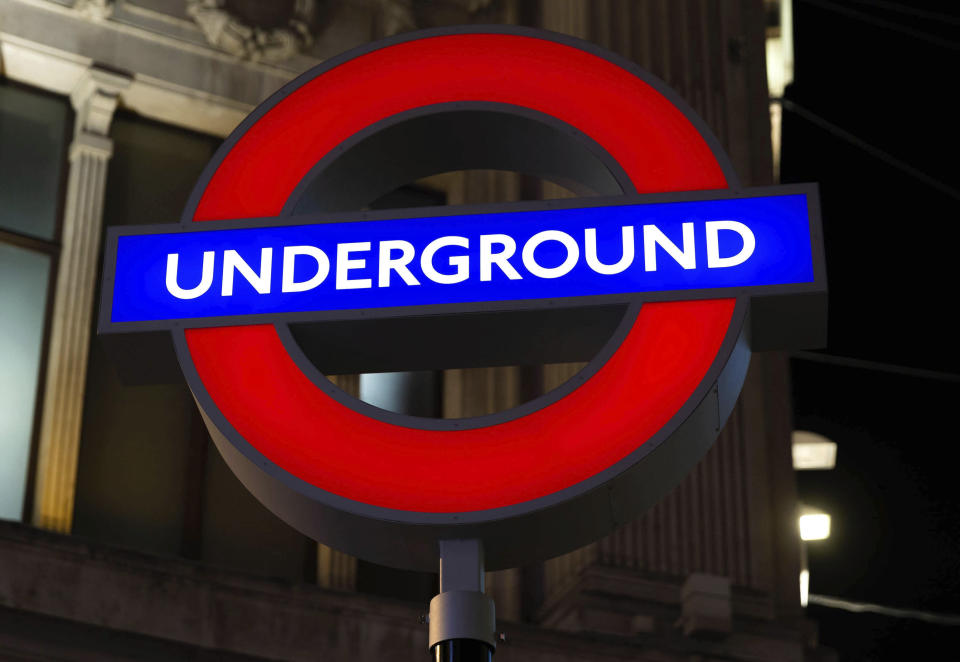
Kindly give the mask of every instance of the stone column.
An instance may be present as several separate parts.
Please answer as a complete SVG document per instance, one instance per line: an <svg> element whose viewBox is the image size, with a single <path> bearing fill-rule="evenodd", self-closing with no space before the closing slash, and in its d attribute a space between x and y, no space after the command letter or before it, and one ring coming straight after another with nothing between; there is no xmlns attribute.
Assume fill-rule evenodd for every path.
<svg viewBox="0 0 960 662"><path fill-rule="evenodd" d="M76 114L74 138L69 151L69 175L51 327L33 506L33 522L36 526L60 532L69 532L71 528L87 364L94 303L95 280L101 242L103 203L108 161L112 153L109 128L120 94L131 82L128 76L91 66L81 77L70 97Z"/></svg>
<svg viewBox="0 0 960 662"><path fill-rule="evenodd" d="M317 544L317 584L324 588L348 591L356 590L357 571L358 559L354 557L320 543Z"/></svg>

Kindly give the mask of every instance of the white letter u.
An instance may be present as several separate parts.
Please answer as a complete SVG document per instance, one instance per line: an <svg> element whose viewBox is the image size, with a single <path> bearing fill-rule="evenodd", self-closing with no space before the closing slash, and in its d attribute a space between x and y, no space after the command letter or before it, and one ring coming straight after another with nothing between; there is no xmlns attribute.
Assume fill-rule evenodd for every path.
<svg viewBox="0 0 960 662"><path fill-rule="evenodd" d="M179 254L175 253L167 255L166 280L167 290L178 299L195 299L208 291L213 281L215 251L204 251L203 256L201 281L196 287L189 289L184 289L179 286L177 277Z"/></svg>

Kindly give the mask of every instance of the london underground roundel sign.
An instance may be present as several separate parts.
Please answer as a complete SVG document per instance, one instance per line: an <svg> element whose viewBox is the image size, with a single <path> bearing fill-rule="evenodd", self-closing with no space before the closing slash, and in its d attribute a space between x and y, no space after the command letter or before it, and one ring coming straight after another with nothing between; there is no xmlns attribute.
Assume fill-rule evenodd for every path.
<svg viewBox="0 0 960 662"><path fill-rule="evenodd" d="M815 187L740 188L725 154L703 124L665 85L626 61L575 39L526 29L483 27L413 33L359 48L305 73L258 107L228 139L202 175L179 225L113 229L108 235L100 332L170 329L184 374L221 454L250 491L291 525L322 542L373 561L409 568L435 570L440 539L481 538L488 568L509 567L585 545L635 516L675 485L713 443L740 392L751 350L815 345L823 335L825 284ZM448 420L417 418L380 410L344 394L322 375L323 365L351 365L344 348L362 358L385 354L386 365L429 368L497 361L518 364L565 358L590 334L605 336L587 367L562 387L512 410L485 417ZM359 211L392 189L433 173L489 167L535 174L586 194L573 200L385 212ZM338 340L308 360L296 329L307 323ZM519 339L520 356L490 336L493 328ZM402 337L415 340L402 351L381 351Z"/></svg>

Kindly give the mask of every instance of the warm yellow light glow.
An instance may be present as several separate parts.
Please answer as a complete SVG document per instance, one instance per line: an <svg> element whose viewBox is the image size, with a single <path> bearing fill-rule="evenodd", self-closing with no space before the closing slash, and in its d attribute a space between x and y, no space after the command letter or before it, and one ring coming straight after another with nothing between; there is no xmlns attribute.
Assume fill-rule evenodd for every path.
<svg viewBox="0 0 960 662"><path fill-rule="evenodd" d="M820 512L808 512L799 516L799 526L801 539L805 541L827 539L830 534L830 515Z"/></svg>
<svg viewBox="0 0 960 662"><path fill-rule="evenodd" d="M806 431L794 431L792 435L792 446L793 466L795 470L818 470L833 469L836 463L837 447L836 443L818 434Z"/></svg>
<svg viewBox="0 0 960 662"><path fill-rule="evenodd" d="M809 570L801 570L799 577L800 601L802 607L806 607L808 603L809 589Z"/></svg>
<svg viewBox="0 0 960 662"><path fill-rule="evenodd" d="M771 98L777 99L783 96L786 86L792 82L794 77L794 67L792 13L792 0L774 0L773 4L779 7L778 25L767 25L765 45L768 91ZM770 103L771 141L775 182L779 180L779 171L781 158L782 114L782 106L777 102Z"/></svg>

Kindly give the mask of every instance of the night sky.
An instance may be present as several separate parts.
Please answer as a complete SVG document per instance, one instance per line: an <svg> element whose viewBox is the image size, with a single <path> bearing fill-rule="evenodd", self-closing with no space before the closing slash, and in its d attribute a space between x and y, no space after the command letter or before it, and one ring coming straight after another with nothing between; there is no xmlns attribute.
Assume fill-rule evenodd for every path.
<svg viewBox="0 0 960 662"><path fill-rule="evenodd" d="M939 182L951 192L909 174L787 108L784 113L782 182L820 182L831 301L828 354L891 366L850 367L798 358L792 361L796 428L820 432L839 444L836 470L798 473L800 499L832 514L831 539L808 543L812 593L941 613L960 614L960 500L957 496L958 413L960 409L960 353L957 315L960 256L960 181L955 163L960 153L957 103L954 99L960 61L960 3L850 0L794 0L796 74L785 96L796 105ZM839 651L841 660L958 659L958 628L810 606L807 614L819 623L822 643Z"/></svg>

